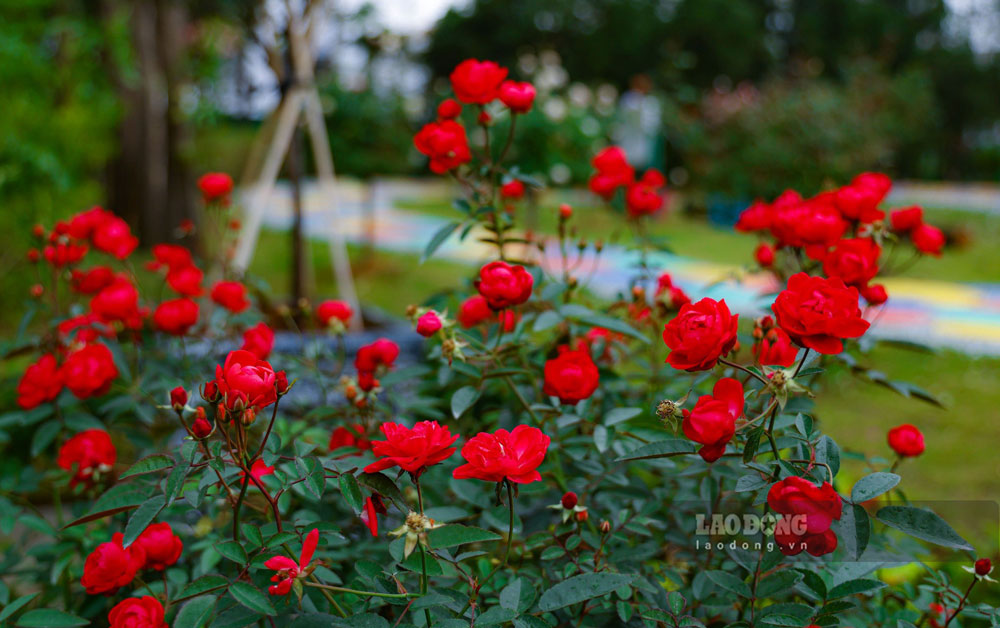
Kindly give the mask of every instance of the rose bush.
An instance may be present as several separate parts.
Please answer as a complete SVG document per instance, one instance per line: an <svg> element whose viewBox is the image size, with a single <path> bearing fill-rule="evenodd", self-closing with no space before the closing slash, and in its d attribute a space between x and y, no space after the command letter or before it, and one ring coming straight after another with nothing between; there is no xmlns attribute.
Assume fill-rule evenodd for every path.
<svg viewBox="0 0 1000 628"><path fill-rule="evenodd" d="M539 185L506 161L511 142L495 135L494 121L508 115L511 128L533 106L535 89L493 62L467 60L451 76L454 94L413 140L433 171L451 176L463 192L456 218L427 244L428 257L451 235L487 242L495 254L450 293L417 305L399 304L427 352L411 356L390 338L369 339L350 355L352 309L338 300L270 310L251 280L229 267L230 236L212 236L219 257L202 268L184 245L157 245L142 277L133 262L135 241L122 221L98 208L34 233L42 252L29 256L40 276L27 319L6 353L24 357L23 375L9 386L11 409L0 416L1 443L24 464L3 466L0 529L18 541L5 547L0 620L22 626L440 626L840 626L999 625L997 609L974 601L993 566L936 514L908 503L899 487L903 460L924 452L924 437L915 425L898 426L865 462L871 472L852 484L840 473L841 452L812 411L827 366L838 363L915 400L934 401L925 392L865 369L859 343L888 296L877 280L893 272L894 253L938 256L943 242L913 208L885 216L882 203L891 181L870 173L808 199L793 191L748 207L737 228L763 238L750 268L772 277L776 295L756 320L698 289L695 298L649 262L645 220L669 206L660 172L636 173L622 148L608 147L596 154L590 188L633 231L640 264L612 302L590 293L587 279L604 251L602 243L572 242L572 207L560 207L556 237L531 236L516 229L525 188ZM885 586L876 570L946 552L972 570L967 576L931 567L920 585ZM216 172L200 180L209 234L227 234L232 180ZM272 321L295 319L307 344L298 352L276 352ZM720 513L774 524L735 532L700 526Z"/></svg>

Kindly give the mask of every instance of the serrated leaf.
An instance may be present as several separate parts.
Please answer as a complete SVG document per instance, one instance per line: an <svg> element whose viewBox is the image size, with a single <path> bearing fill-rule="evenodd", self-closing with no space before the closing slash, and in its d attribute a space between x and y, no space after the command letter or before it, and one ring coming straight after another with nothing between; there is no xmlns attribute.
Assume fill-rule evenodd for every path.
<svg viewBox="0 0 1000 628"><path fill-rule="evenodd" d="M901 480L900 476L893 473L885 472L876 472L865 476L856 482L853 487L851 493L851 502L860 503L881 495L895 487Z"/></svg>
<svg viewBox="0 0 1000 628"><path fill-rule="evenodd" d="M558 583L543 593L537 606L543 611L548 612L610 593L623 586L630 584L634 577L630 575L603 572L577 575Z"/></svg>
<svg viewBox="0 0 1000 628"><path fill-rule="evenodd" d="M182 589L177 598L182 599L190 598L201 595L209 591L228 586L229 582L226 578L218 575L210 574L201 577L189 583Z"/></svg>
<svg viewBox="0 0 1000 628"><path fill-rule="evenodd" d="M973 551L973 547L965 540L948 524L936 514L929 510L908 506L886 506L879 510L876 516L878 520L887 525L919 539L954 549Z"/></svg>
<svg viewBox="0 0 1000 628"><path fill-rule="evenodd" d="M842 597L863 593L871 592L886 587L885 583L877 580L867 579L857 579L844 582L832 588L829 592L828 599L833 600Z"/></svg>
<svg viewBox="0 0 1000 628"><path fill-rule="evenodd" d="M749 599L753 596L749 587L743 580L732 574L724 571L713 570L704 572L706 576L712 582L721 588L730 592Z"/></svg>
<svg viewBox="0 0 1000 628"><path fill-rule="evenodd" d="M322 464L317 458L311 456L304 458L296 458L295 462L296 468L302 476L304 485L308 493L317 500L321 499L325 488L325 470Z"/></svg>
<svg viewBox="0 0 1000 628"><path fill-rule="evenodd" d="M364 500L357 480L353 474L345 473L339 477L339 485L341 492L348 504L356 513L360 513L364 506Z"/></svg>
<svg viewBox="0 0 1000 628"><path fill-rule="evenodd" d="M273 616L277 614L266 595L254 586L246 582L238 581L231 584L229 588L230 595L238 602L242 605L251 610L266 615Z"/></svg>
<svg viewBox="0 0 1000 628"><path fill-rule="evenodd" d="M676 438L645 444L616 459L616 462L636 460L662 458L695 453L695 448L693 442L683 439Z"/></svg>
<svg viewBox="0 0 1000 628"><path fill-rule="evenodd" d="M22 608L32 601L40 592L36 592L18 598L6 605L0 613L0 622L3 622L11 617Z"/></svg>
<svg viewBox="0 0 1000 628"><path fill-rule="evenodd" d="M155 518L166 504L166 496L162 495L156 495L142 503L129 518L124 531L123 546L128 548Z"/></svg>
<svg viewBox="0 0 1000 628"><path fill-rule="evenodd" d="M481 528L456 524L452 524L430 530L427 534L430 547L437 549L452 547L468 543L487 542L501 540L503 536Z"/></svg>
<svg viewBox="0 0 1000 628"><path fill-rule="evenodd" d="M58 434L62 427L61 423L56 420L51 420L41 425L35 430L30 447L30 454L32 458L36 457L50 445Z"/></svg>
<svg viewBox="0 0 1000 628"><path fill-rule="evenodd" d="M421 256L420 261L421 264L431 257L436 251L460 225L461 223L452 221L446 224L439 229L432 237L426 246Z"/></svg>
<svg viewBox="0 0 1000 628"><path fill-rule="evenodd" d="M604 425L611 427L617 424L631 419L641 414L643 410L637 407L627 407L623 408L615 408L609 411L604 417L603 421Z"/></svg>
<svg viewBox="0 0 1000 628"><path fill-rule="evenodd" d="M452 395L450 404L453 417L457 419L461 417L478 399L480 395L480 391L476 387L470 386L465 386L460 388Z"/></svg>
<svg viewBox="0 0 1000 628"><path fill-rule="evenodd" d="M245 565L249 562L247 553L241 544L234 540L230 539L221 541L215 544L214 548L220 555L227 559L240 565Z"/></svg>
<svg viewBox="0 0 1000 628"><path fill-rule="evenodd" d="M119 480L134 476L155 472L164 469L172 467L175 462L171 456L164 454L154 454L145 457L135 462L129 469L119 476Z"/></svg>
<svg viewBox="0 0 1000 628"><path fill-rule="evenodd" d="M27 612L17 621L16 626L28 628L60 628L80 626L86 626L90 624L89 620L80 617L57 609L35 609Z"/></svg>
<svg viewBox="0 0 1000 628"><path fill-rule="evenodd" d="M213 611L217 600L217 596L206 595L192 599L184 604L178 612L171 624L171 628L201 628L206 625L207 620Z"/></svg>

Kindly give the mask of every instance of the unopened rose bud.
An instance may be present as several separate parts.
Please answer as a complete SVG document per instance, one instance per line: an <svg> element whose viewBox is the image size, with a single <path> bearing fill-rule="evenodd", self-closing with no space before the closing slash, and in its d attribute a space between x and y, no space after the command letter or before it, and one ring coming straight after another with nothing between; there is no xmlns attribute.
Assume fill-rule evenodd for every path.
<svg viewBox="0 0 1000 628"><path fill-rule="evenodd" d="M210 403L215 403L219 397L218 387L215 381L212 380L205 383L200 390L201 395L204 400Z"/></svg>
<svg viewBox="0 0 1000 628"><path fill-rule="evenodd" d="M760 319L760 325L764 330L768 330L774 326L774 319L770 316L765 316Z"/></svg>
<svg viewBox="0 0 1000 628"><path fill-rule="evenodd" d="M561 219L565 220L569 219L572 215L573 211L572 207L568 203L564 203L559 206L559 212Z"/></svg>
<svg viewBox="0 0 1000 628"><path fill-rule="evenodd" d="M224 403L219 402L216 406L216 419L218 423L220 421L225 422L227 419L227 411Z"/></svg>
<svg viewBox="0 0 1000 628"><path fill-rule="evenodd" d="M985 576L990 574L992 570L992 564L990 558L981 558L976 561L974 566L976 575L981 576Z"/></svg>
<svg viewBox="0 0 1000 628"><path fill-rule="evenodd" d="M755 250L754 255L755 259L760 266L764 268L767 268L773 265L775 257L774 250L769 245L761 243Z"/></svg>
<svg viewBox="0 0 1000 628"><path fill-rule="evenodd" d="M578 501L578 497L575 492L566 492L561 499L561 503L563 507L568 510L573 509L577 505Z"/></svg>
<svg viewBox="0 0 1000 628"><path fill-rule="evenodd" d="M34 298L40 298L44 293L44 287L40 284L33 284L30 289L30 295Z"/></svg>
<svg viewBox="0 0 1000 628"><path fill-rule="evenodd" d="M575 518L580 522L586 522L589 518L589 512L586 510L580 510L575 513Z"/></svg>
<svg viewBox="0 0 1000 628"><path fill-rule="evenodd" d="M366 407L367 406L367 402L366 398L362 397L359 397L354 403L354 404L357 408L362 409Z"/></svg>
<svg viewBox="0 0 1000 628"><path fill-rule="evenodd" d="M28 250L27 255L27 260L31 263L38 263L40 256L39 251L33 248Z"/></svg>
<svg viewBox="0 0 1000 628"><path fill-rule="evenodd" d="M255 409L251 407L252 408L246 408L242 413L240 418L243 425L248 426L254 422L256 418L256 413Z"/></svg>
<svg viewBox="0 0 1000 628"><path fill-rule="evenodd" d="M429 311L420 317L417 323L416 330L421 336L430 337L439 331L442 327L442 321L435 311Z"/></svg>
<svg viewBox="0 0 1000 628"><path fill-rule="evenodd" d="M752 335L754 339L759 341L763 338L764 334L763 330L759 327L755 327L753 330Z"/></svg>
<svg viewBox="0 0 1000 628"><path fill-rule="evenodd" d="M278 396L284 396L290 389L290 385L287 379L286 371L282 370L275 373L275 388Z"/></svg>
<svg viewBox="0 0 1000 628"><path fill-rule="evenodd" d="M602 520L600 524L600 530L602 534L607 534L611 532L611 523L607 520Z"/></svg>
<svg viewBox="0 0 1000 628"><path fill-rule="evenodd" d="M32 229L32 232L35 237L40 239L44 237L45 233L45 228L40 224L35 224Z"/></svg>
<svg viewBox="0 0 1000 628"><path fill-rule="evenodd" d="M487 126L491 124L492 118L490 114L486 111L482 111L478 117L478 123L481 125Z"/></svg>
<svg viewBox="0 0 1000 628"><path fill-rule="evenodd" d="M357 389L353 385L349 385L345 387L345 397L349 400L353 400L357 395Z"/></svg>
<svg viewBox="0 0 1000 628"><path fill-rule="evenodd" d="M188 400L188 396L183 387L179 386L170 391L170 403L172 408L177 412L182 412Z"/></svg>
<svg viewBox="0 0 1000 628"><path fill-rule="evenodd" d="M196 412L196 416L191 428L193 435L197 438L204 439L211 435L213 431L213 426L208 420L204 408L199 407Z"/></svg>
<svg viewBox="0 0 1000 628"><path fill-rule="evenodd" d="M405 313L406 317L412 319L416 315L417 309L416 305L411 304L406 307Z"/></svg>

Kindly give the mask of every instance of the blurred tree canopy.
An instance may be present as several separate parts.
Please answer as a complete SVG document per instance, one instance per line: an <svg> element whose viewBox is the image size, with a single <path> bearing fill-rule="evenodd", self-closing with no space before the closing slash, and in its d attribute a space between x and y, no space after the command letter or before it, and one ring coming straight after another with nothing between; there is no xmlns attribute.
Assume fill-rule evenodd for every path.
<svg viewBox="0 0 1000 628"><path fill-rule="evenodd" d="M668 135L674 160L692 168L693 183L704 184L698 164L709 158L724 159L733 154L734 166L747 164L755 142L786 142L784 161L807 157L797 152L794 134L763 135L783 127L773 116L810 115L822 110L832 114L838 106L857 106L857 69L862 66L869 81L860 86L877 88L862 109L816 117L811 125L818 141L834 136L879 145L854 151L853 168L884 168L899 176L960 179L995 178L998 173L995 147L977 145L969 136L994 126L1000 118L1000 59L995 55L976 55L968 39L949 27L945 0L474 0L468 7L450 10L438 23L423 57L435 76L446 77L460 58L489 57L516 69L523 55L556 50L571 79L588 83L608 82L624 90L636 75L646 75L673 108L696 108L701 115L666 118L665 123L697 120L711 128L704 116L714 94L729 92L744 82L752 82L779 111L740 117L743 133L727 135L731 141L722 146L696 140L688 130ZM860 111L879 113L880 125L860 118ZM828 143L827 148L848 149L850 141ZM749 182L743 193L762 191ZM833 133L825 126L833 124L845 127ZM834 161L825 155L816 162ZM759 179L749 172L738 176Z"/></svg>

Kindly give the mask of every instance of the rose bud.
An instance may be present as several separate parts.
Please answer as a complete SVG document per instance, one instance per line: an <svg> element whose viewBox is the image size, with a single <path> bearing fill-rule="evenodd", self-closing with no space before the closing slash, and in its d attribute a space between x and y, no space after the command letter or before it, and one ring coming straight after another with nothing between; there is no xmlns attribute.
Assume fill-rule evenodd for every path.
<svg viewBox="0 0 1000 628"><path fill-rule="evenodd" d="M438 117L443 120L449 120L457 118L461 113L462 107L455 99L448 98L441 102L438 107L437 110Z"/></svg>
<svg viewBox="0 0 1000 628"><path fill-rule="evenodd" d="M586 522L589 518L589 513L585 508L584 510L580 510L575 513L575 516L578 522Z"/></svg>
<svg viewBox="0 0 1000 628"><path fill-rule="evenodd" d="M40 298L44 293L44 287L40 284L33 284L30 289L30 293L33 298Z"/></svg>
<svg viewBox="0 0 1000 628"><path fill-rule="evenodd" d="M600 530L603 534L607 534L611 532L611 523L607 520L602 520L600 526Z"/></svg>
<svg viewBox="0 0 1000 628"><path fill-rule="evenodd" d="M564 220L568 219L572 216L573 210L571 206L566 203L564 203L559 206L559 210L560 218Z"/></svg>
<svg viewBox="0 0 1000 628"><path fill-rule="evenodd" d="M290 385L287 379L286 371L282 370L275 373L275 385L277 396L284 396L290 389Z"/></svg>
<svg viewBox="0 0 1000 628"><path fill-rule="evenodd" d="M769 267L774 263L775 255L773 248L766 244L762 243L755 249L754 254L755 259L760 266L765 268Z"/></svg>
<svg viewBox="0 0 1000 628"><path fill-rule="evenodd" d="M990 558L981 558L976 561L974 565L975 573L978 576L985 576L990 574L992 570L992 564Z"/></svg>
<svg viewBox="0 0 1000 628"><path fill-rule="evenodd" d="M530 110L534 101L536 95L536 91L533 85L527 82L519 82L508 80L502 83L500 87L499 94L500 100L514 113L525 113Z"/></svg>
<svg viewBox="0 0 1000 628"><path fill-rule="evenodd" d="M40 256L39 250L32 248L27 253L27 260L31 263L38 263Z"/></svg>
<svg viewBox="0 0 1000 628"><path fill-rule="evenodd" d="M861 290L861 295L869 305L876 306L885 303L888 299L888 295L884 286L880 284L872 284L865 287Z"/></svg>
<svg viewBox="0 0 1000 628"><path fill-rule="evenodd" d="M32 229L32 234L33 232L34 237L39 238L39 239L44 238L45 232L44 227L40 224L35 224Z"/></svg>
<svg viewBox="0 0 1000 628"><path fill-rule="evenodd" d="M578 496L573 492L566 492L561 499L561 503L564 509L574 509L578 502Z"/></svg>
<svg viewBox="0 0 1000 628"><path fill-rule="evenodd" d="M188 396L183 387L179 386L170 391L170 403L172 408L177 412L182 412L188 400Z"/></svg>
<svg viewBox="0 0 1000 628"><path fill-rule="evenodd" d="M416 328L417 333L425 337L430 337L439 331L442 327L442 321L435 311L428 311L419 318Z"/></svg>
<svg viewBox="0 0 1000 628"><path fill-rule="evenodd" d="M925 450L924 436L916 427L911 424L904 424L893 428L888 432L887 439L889 445L898 456L903 457L914 457L920 455Z"/></svg>
<svg viewBox="0 0 1000 628"><path fill-rule="evenodd" d="M490 125L492 121L492 117L488 112L484 110L478 116L477 120L480 125L486 126Z"/></svg>
<svg viewBox="0 0 1000 628"><path fill-rule="evenodd" d="M204 439L211 435L214 430L214 426L212 424L207 418L205 410L203 407L199 407L196 411L196 416L191 428L193 435L197 438Z"/></svg>
<svg viewBox="0 0 1000 628"><path fill-rule="evenodd" d="M344 392L346 398L349 400L353 400L357 395L357 389L352 385L347 385Z"/></svg>
<svg viewBox="0 0 1000 628"><path fill-rule="evenodd" d="M200 391L202 398L209 403L213 403L217 401L219 396L218 387L214 380L210 380L203 385Z"/></svg>
<svg viewBox="0 0 1000 628"><path fill-rule="evenodd" d="M244 409L241 415L241 421L243 425L248 426L252 424L255 420L256 416L256 411L254 407L250 407L245 409Z"/></svg>

